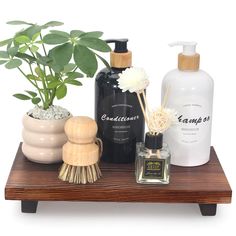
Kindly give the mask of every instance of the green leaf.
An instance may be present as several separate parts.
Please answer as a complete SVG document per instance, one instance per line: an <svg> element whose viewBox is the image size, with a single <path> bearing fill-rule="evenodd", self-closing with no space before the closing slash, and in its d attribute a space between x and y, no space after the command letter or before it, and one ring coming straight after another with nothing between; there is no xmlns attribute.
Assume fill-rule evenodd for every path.
<svg viewBox="0 0 236 236"><path fill-rule="evenodd" d="M31 39L33 38L35 34L40 33L42 28L40 26L36 25L33 25L29 27L23 31L18 34L21 35L25 35L29 37Z"/></svg>
<svg viewBox="0 0 236 236"><path fill-rule="evenodd" d="M86 38L84 37L89 38L100 38L103 34L103 32L99 31L93 31L91 32L87 32L80 35L81 38Z"/></svg>
<svg viewBox="0 0 236 236"><path fill-rule="evenodd" d="M59 35L65 37L67 37L69 40L70 36L67 32L56 30L51 30L50 32L53 34Z"/></svg>
<svg viewBox="0 0 236 236"><path fill-rule="evenodd" d="M76 45L74 49L74 60L76 64L80 69L80 70L86 74L91 77L95 74L96 71L98 66L97 64L97 60L94 53L92 51L85 47L84 46Z"/></svg>
<svg viewBox="0 0 236 236"><path fill-rule="evenodd" d="M14 25L32 25L34 24L30 23L24 21L17 20L13 21L8 21L7 24Z"/></svg>
<svg viewBox="0 0 236 236"><path fill-rule="evenodd" d="M44 74L42 70L40 69L42 68L37 67L35 68L35 72L40 78L44 78Z"/></svg>
<svg viewBox="0 0 236 236"><path fill-rule="evenodd" d="M14 40L15 39L11 39L11 41L10 39L7 45L7 50L10 48Z"/></svg>
<svg viewBox="0 0 236 236"><path fill-rule="evenodd" d="M28 79L36 81L40 81L42 80L38 77L34 75L30 74L28 74L27 77Z"/></svg>
<svg viewBox="0 0 236 236"><path fill-rule="evenodd" d="M57 21L52 21L48 22L41 27L44 28L44 29L50 27L60 26L64 24L64 23Z"/></svg>
<svg viewBox="0 0 236 236"><path fill-rule="evenodd" d="M52 58L51 58L47 56L43 56L39 53L36 51L36 55L38 59L38 61L37 59L38 63L46 66L47 64L48 66L51 61L52 63Z"/></svg>
<svg viewBox="0 0 236 236"><path fill-rule="evenodd" d="M48 84L48 88L51 89L53 89L62 84L62 82L57 80L55 81L53 81Z"/></svg>
<svg viewBox="0 0 236 236"><path fill-rule="evenodd" d="M5 60L0 60L0 65L4 64L9 61Z"/></svg>
<svg viewBox="0 0 236 236"><path fill-rule="evenodd" d="M40 32L37 33L32 36L32 41L34 41L40 36Z"/></svg>
<svg viewBox="0 0 236 236"><path fill-rule="evenodd" d="M65 83L77 86L82 86L82 83L80 81L74 80L67 80L66 78Z"/></svg>
<svg viewBox="0 0 236 236"><path fill-rule="evenodd" d="M61 84L56 90L56 95L57 99L61 99L65 97L67 93L67 88L65 84Z"/></svg>
<svg viewBox="0 0 236 236"><path fill-rule="evenodd" d="M70 36L73 38L77 37L81 37L79 36L85 33L84 32L79 30L73 30L70 32Z"/></svg>
<svg viewBox="0 0 236 236"><path fill-rule="evenodd" d="M54 34L48 34L44 36L43 41L46 44L52 45L56 44L60 44L65 43L68 41L68 38L60 35Z"/></svg>
<svg viewBox="0 0 236 236"><path fill-rule="evenodd" d="M25 35L19 35L21 36L17 36L15 39L16 42L20 44L30 43L30 41L31 41L29 37Z"/></svg>
<svg viewBox="0 0 236 236"><path fill-rule="evenodd" d="M8 53L5 51L0 51L0 58L5 58L3 59L7 58L8 60L9 56Z"/></svg>
<svg viewBox="0 0 236 236"><path fill-rule="evenodd" d="M13 96L21 100L28 100L32 99L28 96L23 94L18 93L20 94L14 94Z"/></svg>
<svg viewBox="0 0 236 236"><path fill-rule="evenodd" d="M37 96L37 93L33 92L34 91L25 90L25 92L27 92L30 96L35 97Z"/></svg>
<svg viewBox="0 0 236 236"><path fill-rule="evenodd" d="M32 45L31 48L30 48L33 53L37 52L39 48L40 47L38 47L34 45Z"/></svg>
<svg viewBox="0 0 236 236"><path fill-rule="evenodd" d="M8 52L11 57L13 57L17 54L19 47L17 46L13 47L12 47L8 49Z"/></svg>
<svg viewBox="0 0 236 236"><path fill-rule="evenodd" d="M34 42L38 44L43 44L43 41L41 40L37 41Z"/></svg>
<svg viewBox="0 0 236 236"><path fill-rule="evenodd" d="M63 70L63 66L58 65L54 64L51 64L50 66L54 71L55 73L59 73Z"/></svg>
<svg viewBox="0 0 236 236"><path fill-rule="evenodd" d="M70 64L65 65L63 71L63 73L67 73L73 70L76 66L76 65L72 63L68 63Z"/></svg>
<svg viewBox="0 0 236 236"><path fill-rule="evenodd" d="M52 75L47 75L46 78L47 81L52 81L56 79L57 78Z"/></svg>
<svg viewBox="0 0 236 236"><path fill-rule="evenodd" d="M11 59L10 62L9 60L5 66L7 69L13 69L20 66L22 63L23 62L19 59Z"/></svg>
<svg viewBox="0 0 236 236"><path fill-rule="evenodd" d="M28 49L28 47L27 46L23 46L19 48L19 52L21 53L25 53Z"/></svg>
<svg viewBox="0 0 236 236"><path fill-rule="evenodd" d="M0 42L0 47L4 46L13 41L11 40L13 39L7 39Z"/></svg>
<svg viewBox="0 0 236 236"><path fill-rule="evenodd" d="M86 38L81 38L78 42L80 45L88 47L94 49L98 51L104 52L108 52L112 50L111 49L108 44L104 41L100 39L96 38L90 38L84 37Z"/></svg>
<svg viewBox="0 0 236 236"><path fill-rule="evenodd" d="M52 57L56 65L63 66L63 67L68 64L72 56L73 51L73 47L71 43L65 43L65 44L57 46L51 50L50 50L49 54L51 58Z"/></svg>
<svg viewBox="0 0 236 236"><path fill-rule="evenodd" d="M33 104L37 105L37 104L41 102L41 99L38 97L33 97L31 100Z"/></svg>
<svg viewBox="0 0 236 236"><path fill-rule="evenodd" d="M33 57L29 55L24 53L19 52L14 56L25 60L26 59L30 61L31 63L36 61L37 60Z"/></svg>
<svg viewBox="0 0 236 236"><path fill-rule="evenodd" d="M69 72L66 74L68 77L68 79L70 79L83 78L84 76L84 75L80 73L75 71L76 72Z"/></svg>
<svg viewBox="0 0 236 236"><path fill-rule="evenodd" d="M105 66L109 69L111 68L109 64L104 58L99 55L95 53L96 56L102 61Z"/></svg>

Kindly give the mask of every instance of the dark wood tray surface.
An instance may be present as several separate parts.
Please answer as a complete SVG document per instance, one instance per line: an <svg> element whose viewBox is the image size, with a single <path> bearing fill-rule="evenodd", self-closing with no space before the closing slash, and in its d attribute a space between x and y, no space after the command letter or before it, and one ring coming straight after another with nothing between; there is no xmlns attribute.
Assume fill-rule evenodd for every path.
<svg viewBox="0 0 236 236"><path fill-rule="evenodd" d="M193 203L206 204L229 203L231 202L232 191L213 147L211 147L211 156L210 160L207 164L197 167L188 168L184 167L171 166L171 179L169 185L143 185L135 183L134 168L134 164L114 164L100 163L101 169L104 177L94 184L82 185L76 185L63 182L57 178L59 169L61 164L47 165L34 163L27 160L22 153L20 145L10 173L5 189L5 198L9 200L36 201L103 201L126 202L151 202L174 203Z"/></svg>

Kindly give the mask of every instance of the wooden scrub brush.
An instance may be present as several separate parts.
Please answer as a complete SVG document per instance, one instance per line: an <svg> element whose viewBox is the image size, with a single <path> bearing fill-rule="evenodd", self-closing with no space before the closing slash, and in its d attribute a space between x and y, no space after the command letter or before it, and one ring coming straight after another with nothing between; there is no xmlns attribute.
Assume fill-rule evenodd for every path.
<svg viewBox="0 0 236 236"><path fill-rule="evenodd" d="M102 151L102 141L96 137L97 130L97 126L96 122L92 119L88 117L84 116L79 116L68 119L65 125L65 132L68 138L68 142L63 146L63 160L64 162L60 170L59 174L59 178L63 181L67 181L70 183L80 184L93 183L99 179L102 175L98 164Z"/></svg>

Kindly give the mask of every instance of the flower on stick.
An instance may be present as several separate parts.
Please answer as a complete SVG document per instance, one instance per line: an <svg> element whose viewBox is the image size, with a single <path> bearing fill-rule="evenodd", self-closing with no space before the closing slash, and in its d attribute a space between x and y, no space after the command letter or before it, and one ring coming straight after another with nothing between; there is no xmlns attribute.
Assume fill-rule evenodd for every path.
<svg viewBox="0 0 236 236"><path fill-rule="evenodd" d="M148 77L145 71L141 68L137 68L133 67L134 68L129 68L122 72L119 76L118 83L120 88L124 92L128 91L132 93L135 92L137 96L141 108L149 131L152 135L157 135L167 130L172 124L176 123L176 111L166 108L167 99L169 94L169 87L167 87L163 101L161 107L156 109L157 110L150 111L148 103L146 96L145 89L148 87L149 83Z"/></svg>

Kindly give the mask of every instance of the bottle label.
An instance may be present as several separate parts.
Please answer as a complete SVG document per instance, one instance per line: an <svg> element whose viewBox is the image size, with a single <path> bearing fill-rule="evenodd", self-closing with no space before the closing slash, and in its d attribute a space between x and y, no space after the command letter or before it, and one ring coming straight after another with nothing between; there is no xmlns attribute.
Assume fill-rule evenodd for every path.
<svg viewBox="0 0 236 236"><path fill-rule="evenodd" d="M201 98L192 97L192 99L188 98L184 99L184 102L177 101L175 105L173 106L176 110L178 114L178 124L172 129L177 140L182 143L186 144L190 144L197 143L201 141L210 133L211 125L211 112L209 102L205 101Z"/></svg>
<svg viewBox="0 0 236 236"><path fill-rule="evenodd" d="M142 136L143 124L143 117L139 105L138 100L135 94L127 93L122 93L122 92L115 95L109 96L104 99L100 104L98 110L98 117L99 133L115 143L119 143L120 144L129 142L131 140Z"/></svg>
<svg viewBox="0 0 236 236"><path fill-rule="evenodd" d="M165 160L163 159L151 158L147 158L149 159L144 159L144 165L143 163L144 169L143 174L143 178L147 177L149 178L160 179L164 179L164 178Z"/></svg>

